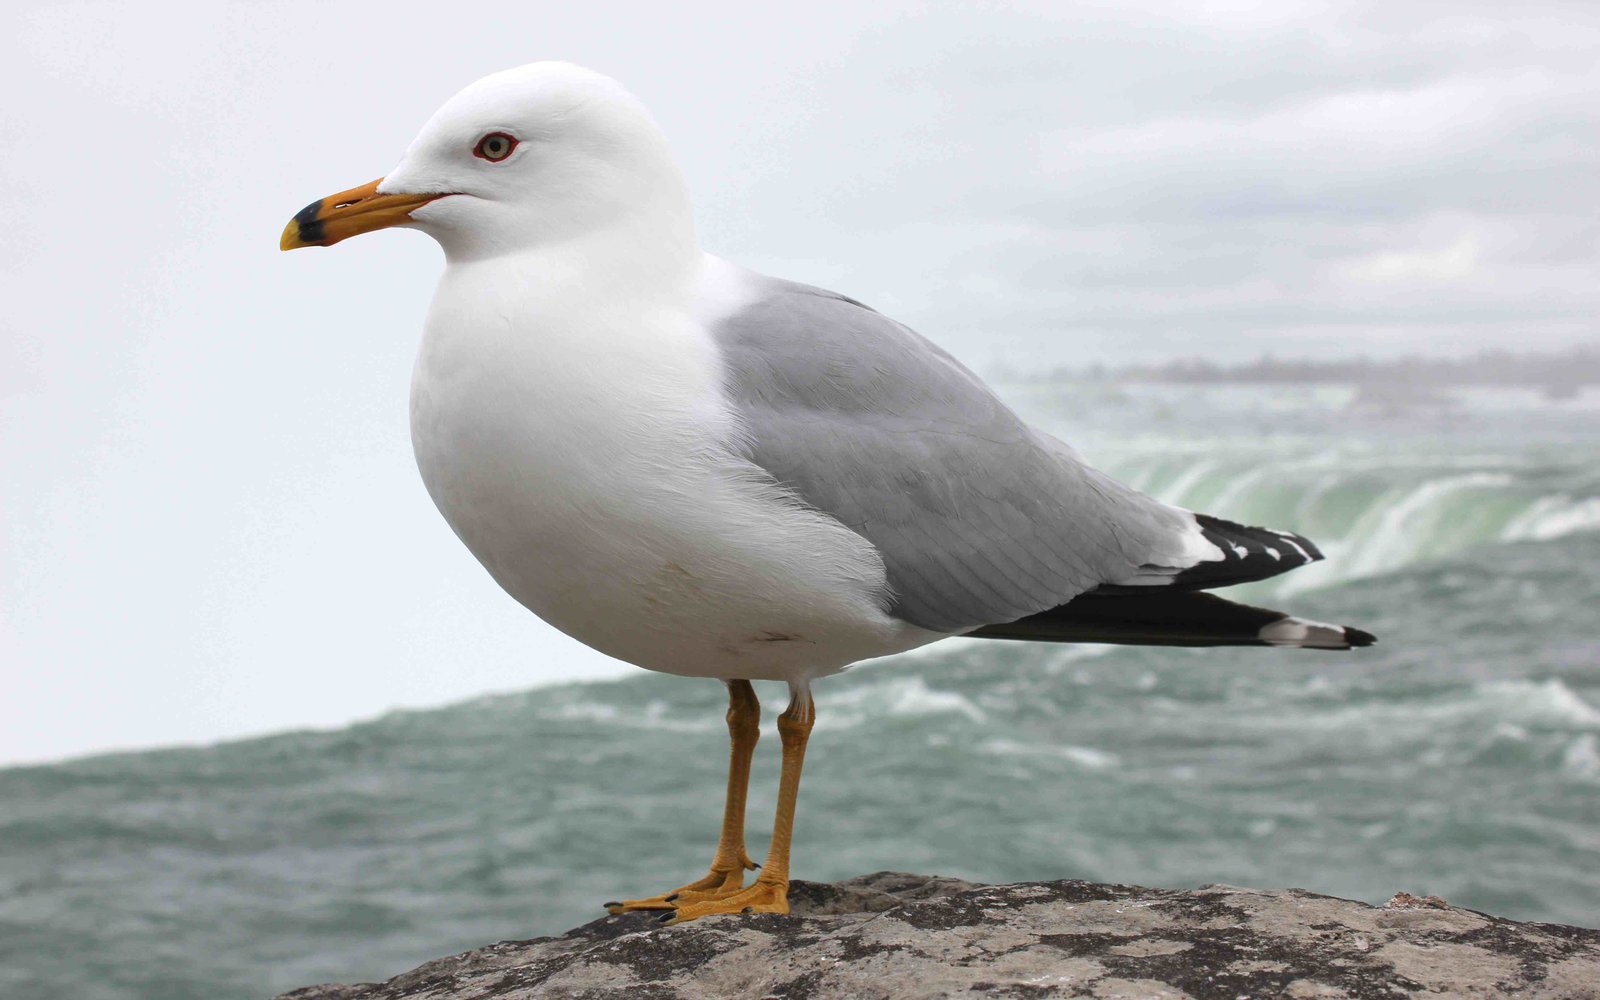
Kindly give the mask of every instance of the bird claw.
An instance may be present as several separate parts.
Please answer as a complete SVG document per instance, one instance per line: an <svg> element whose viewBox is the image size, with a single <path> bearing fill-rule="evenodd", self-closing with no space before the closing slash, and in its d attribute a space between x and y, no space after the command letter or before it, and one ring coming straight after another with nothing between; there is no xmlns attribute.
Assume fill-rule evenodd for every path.
<svg viewBox="0 0 1600 1000"><path fill-rule="evenodd" d="M747 888L717 897L681 902L672 913L663 915L658 922L664 925L672 925L713 915L728 914L769 913L786 914L790 912L787 896L787 883L778 883L759 880Z"/></svg>
<svg viewBox="0 0 1600 1000"><path fill-rule="evenodd" d="M748 857L744 857L738 868L727 869L715 867L704 878L659 895L645 898L620 901L611 901L604 904L605 909L613 915L639 910L670 910L691 903L699 903L735 894L743 890L743 870L757 867Z"/></svg>

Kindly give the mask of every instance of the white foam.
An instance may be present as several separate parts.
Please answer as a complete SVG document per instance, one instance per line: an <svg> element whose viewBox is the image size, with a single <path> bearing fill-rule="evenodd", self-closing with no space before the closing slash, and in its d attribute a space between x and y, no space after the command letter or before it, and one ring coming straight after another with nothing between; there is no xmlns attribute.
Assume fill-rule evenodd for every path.
<svg viewBox="0 0 1600 1000"><path fill-rule="evenodd" d="M613 704L584 700L567 701L539 707L537 714L544 718L565 721L589 721L622 728L639 728L681 732L698 732L724 728L722 712L714 712L703 718L687 715L680 707L674 715L672 705L657 698L638 710L625 710Z"/></svg>
<svg viewBox="0 0 1600 1000"><path fill-rule="evenodd" d="M1218 469L1219 463L1213 460L1202 460L1192 466L1179 476L1176 480L1161 491L1162 496L1170 503L1183 507L1188 507L1183 502L1186 494L1210 473Z"/></svg>
<svg viewBox="0 0 1600 1000"><path fill-rule="evenodd" d="M1541 498L1507 525L1501 536L1502 541L1543 541L1579 532L1600 530L1600 497L1590 497L1580 500L1564 495Z"/></svg>
<svg viewBox="0 0 1600 1000"><path fill-rule="evenodd" d="M1492 733L1502 723L1529 731L1546 730L1591 731L1600 733L1600 708L1594 707L1557 677L1539 681L1523 679L1482 682L1444 692L1426 701L1376 702L1324 711L1309 711L1252 719L1251 725L1273 728L1293 728L1323 731L1351 730L1366 734L1366 738L1405 742L1425 736L1431 728L1458 725L1475 726Z"/></svg>
<svg viewBox="0 0 1600 1000"><path fill-rule="evenodd" d="M1600 709L1593 706L1559 679L1552 678L1539 682L1523 680L1489 682L1476 686L1479 691L1520 710L1531 721L1580 728L1600 729Z"/></svg>
<svg viewBox="0 0 1600 1000"><path fill-rule="evenodd" d="M1370 526L1358 524L1352 533L1349 557L1340 575L1347 578L1380 572L1413 562L1428 537L1424 528L1440 511L1445 501L1462 492L1477 489L1501 489L1511 485L1511 477L1502 473L1475 472L1426 480L1390 502L1377 504L1363 522L1375 517L1377 521Z"/></svg>
<svg viewBox="0 0 1600 1000"><path fill-rule="evenodd" d="M1042 668L1045 675L1051 677L1060 676L1072 668L1074 672L1073 683L1086 684L1091 682L1091 675L1075 665L1113 653L1117 647L1107 644L1063 645Z"/></svg>
<svg viewBox="0 0 1600 1000"><path fill-rule="evenodd" d="M987 722L988 715L969 699L959 693L931 688L919 677L894 679L862 686L836 694L817 697L817 729L850 728L879 718L955 714L962 715L974 722Z"/></svg>
<svg viewBox="0 0 1600 1000"><path fill-rule="evenodd" d="M1282 475L1282 470L1287 463L1277 462L1264 462L1255 468L1235 477L1229 485L1208 505L1223 516L1227 516L1244 498L1250 497L1258 485L1272 477Z"/></svg>
<svg viewBox="0 0 1600 1000"><path fill-rule="evenodd" d="M983 741L977 748L980 752L1000 756L1023 756L1046 757L1065 760L1088 770L1102 770L1118 766L1122 761L1117 754L1091 747L1076 745L1052 745L1032 744L1001 738Z"/></svg>
<svg viewBox="0 0 1600 1000"><path fill-rule="evenodd" d="M540 708L537 714L547 718L575 721L616 722L621 716L621 712L616 706L603 703L584 701L573 701Z"/></svg>
<svg viewBox="0 0 1600 1000"><path fill-rule="evenodd" d="M1562 756L1561 771L1566 776L1588 782L1600 782L1600 739L1593 732L1574 739L1566 748Z"/></svg>
<svg viewBox="0 0 1600 1000"><path fill-rule="evenodd" d="M1324 552L1327 562L1301 568L1261 586L1283 596L1352 579L1394 571L1423 560L1451 555L1476 545L1555 538L1578 532L1600 530L1600 497L1553 496L1536 500L1526 492L1523 464L1507 456L1482 453L1429 454L1421 459L1350 445L1315 455L1192 454L1172 471L1171 442L1154 442L1166 455L1131 463L1140 481L1165 501L1184 507L1202 507L1220 516L1306 531ZM1339 500L1340 509L1365 497L1364 510L1337 535L1318 525L1330 516L1320 505L1330 493L1350 488L1356 492ZM1281 541L1272 541L1270 553L1287 562L1311 559L1291 534L1273 531ZM1262 494L1289 501L1286 511L1266 511L1255 498ZM1242 556L1236 547L1226 544L1220 551ZM1247 516L1231 508L1241 504L1251 508Z"/></svg>

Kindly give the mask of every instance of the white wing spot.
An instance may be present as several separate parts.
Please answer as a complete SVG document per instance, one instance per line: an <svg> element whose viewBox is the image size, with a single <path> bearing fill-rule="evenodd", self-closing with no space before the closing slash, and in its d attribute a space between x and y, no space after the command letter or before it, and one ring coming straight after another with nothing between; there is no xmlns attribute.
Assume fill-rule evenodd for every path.
<svg viewBox="0 0 1600 1000"><path fill-rule="evenodd" d="M1293 548L1303 561L1310 561L1309 553L1289 535L1282 533L1278 533L1280 537L1286 543Z"/></svg>
<svg viewBox="0 0 1600 1000"><path fill-rule="evenodd" d="M1287 616L1261 628L1258 632L1258 639L1271 645L1319 649L1347 649L1350 645L1343 627Z"/></svg>

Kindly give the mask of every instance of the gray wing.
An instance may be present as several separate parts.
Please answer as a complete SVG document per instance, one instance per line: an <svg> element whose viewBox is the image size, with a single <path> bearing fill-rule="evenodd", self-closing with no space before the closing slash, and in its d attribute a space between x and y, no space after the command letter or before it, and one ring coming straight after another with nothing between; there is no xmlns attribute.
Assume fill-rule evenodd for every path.
<svg viewBox="0 0 1600 1000"><path fill-rule="evenodd" d="M881 553L891 591L891 615L930 630L953 632L1015 620L1059 605L1104 584L1159 583L1198 560L1194 517L1153 500L1086 466L1067 446L1021 421L981 380L928 340L865 306L827 291L757 276L761 294L743 309L712 326L728 372L728 390L744 424L748 457L810 505L831 515L869 541Z"/></svg>

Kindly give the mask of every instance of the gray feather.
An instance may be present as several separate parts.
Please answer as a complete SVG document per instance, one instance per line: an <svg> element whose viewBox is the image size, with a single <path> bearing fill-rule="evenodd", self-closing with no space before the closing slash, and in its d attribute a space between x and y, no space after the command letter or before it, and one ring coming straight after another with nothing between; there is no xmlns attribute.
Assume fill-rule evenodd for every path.
<svg viewBox="0 0 1600 1000"><path fill-rule="evenodd" d="M1065 445L1022 422L978 377L917 333L852 300L807 286L760 277L758 299L713 327L728 370L728 390L746 430L748 457L811 506L832 516L869 541L883 558L891 591L890 614L924 628L951 633L1010 621L1057 606L1104 583L1129 580L1157 566L1186 566L1184 535L1194 523L1187 513L1159 503L1088 467Z"/></svg>

